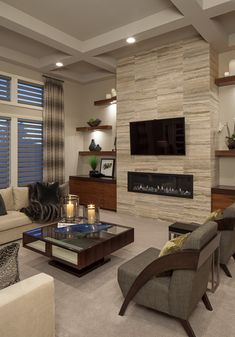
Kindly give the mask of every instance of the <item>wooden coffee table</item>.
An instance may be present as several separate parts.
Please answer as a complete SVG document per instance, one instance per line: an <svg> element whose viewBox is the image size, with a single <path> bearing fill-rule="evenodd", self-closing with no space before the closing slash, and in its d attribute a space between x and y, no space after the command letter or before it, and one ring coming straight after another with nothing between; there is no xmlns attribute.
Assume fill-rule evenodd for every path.
<svg viewBox="0 0 235 337"><path fill-rule="evenodd" d="M53 224L43 227L34 229L23 233L23 247L48 257L51 259L49 263L59 268L79 276L79 277L94 269L110 260L107 256L134 241L134 228L109 223L105 223L101 223L96 225L90 225L83 223L60 228L57 224Z"/></svg>

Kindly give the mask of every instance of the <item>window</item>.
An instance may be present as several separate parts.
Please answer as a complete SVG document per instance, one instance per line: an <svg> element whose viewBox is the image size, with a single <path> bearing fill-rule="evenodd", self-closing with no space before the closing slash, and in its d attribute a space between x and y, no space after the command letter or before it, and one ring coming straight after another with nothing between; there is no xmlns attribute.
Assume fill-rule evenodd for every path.
<svg viewBox="0 0 235 337"><path fill-rule="evenodd" d="M2 75L0 75L0 100L9 101L10 101L11 97L10 92L11 81L11 77L6 76Z"/></svg>
<svg viewBox="0 0 235 337"><path fill-rule="evenodd" d="M43 86L38 84L27 82L22 80L18 80L17 89L17 102L21 104L33 105L38 107L42 107L43 105Z"/></svg>
<svg viewBox="0 0 235 337"><path fill-rule="evenodd" d="M42 181L43 163L43 131L42 122L37 122L19 119L18 122L18 186L25 186L28 184L33 183L37 181Z"/></svg>
<svg viewBox="0 0 235 337"><path fill-rule="evenodd" d="M0 164L1 162L0 169L0 188L4 188L9 186L10 180L10 119L0 117Z"/></svg>

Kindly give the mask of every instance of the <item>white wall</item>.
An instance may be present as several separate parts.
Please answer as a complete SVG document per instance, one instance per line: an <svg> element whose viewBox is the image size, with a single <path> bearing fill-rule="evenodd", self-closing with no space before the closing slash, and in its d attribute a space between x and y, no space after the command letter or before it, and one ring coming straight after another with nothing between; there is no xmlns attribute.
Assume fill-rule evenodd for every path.
<svg viewBox="0 0 235 337"><path fill-rule="evenodd" d="M234 127L235 109L235 85L232 86L219 87L219 119L222 124L228 122L231 133ZM219 185L230 185L235 186L235 169L234 171L235 163L235 158L219 158ZM219 76L223 77L225 71L229 71L229 62L231 59L235 59L235 51L228 51L230 52L223 53L219 55ZM225 138L228 135L225 127L222 132L218 134L219 142L219 149L227 149Z"/></svg>
<svg viewBox="0 0 235 337"><path fill-rule="evenodd" d="M77 132L79 139L83 139L83 150L88 152L91 139L94 139L96 143L100 145L103 151L110 150L114 149L114 141L116 134L116 104L105 106L95 106L94 101L105 99L106 93L110 93L112 88L116 88L116 82L114 78L113 79L109 79L84 85L82 87L82 100L80 108L81 112L79 116L78 124L76 126L82 127L87 126L87 122L91 118L98 118L103 122L100 124L107 125L112 125L112 130L99 131L87 132ZM88 162L88 157L82 157L80 156L78 164L78 170L77 172L79 175L88 174L90 168Z"/></svg>

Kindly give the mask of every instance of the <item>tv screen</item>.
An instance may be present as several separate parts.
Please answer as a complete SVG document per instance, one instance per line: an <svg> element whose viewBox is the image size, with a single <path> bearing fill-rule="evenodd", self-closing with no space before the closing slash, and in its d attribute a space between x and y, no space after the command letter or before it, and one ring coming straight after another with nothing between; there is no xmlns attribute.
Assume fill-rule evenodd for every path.
<svg viewBox="0 0 235 337"><path fill-rule="evenodd" d="M164 119L130 122L130 136L131 154L134 155L185 155L185 121L183 117Z"/></svg>

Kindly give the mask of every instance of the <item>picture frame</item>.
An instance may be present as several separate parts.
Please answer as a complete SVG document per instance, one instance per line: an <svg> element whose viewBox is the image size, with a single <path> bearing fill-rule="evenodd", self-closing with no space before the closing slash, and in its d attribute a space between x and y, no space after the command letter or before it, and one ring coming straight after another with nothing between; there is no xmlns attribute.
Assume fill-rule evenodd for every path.
<svg viewBox="0 0 235 337"><path fill-rule="evenodd" d="M100 162L100 173L104 175L106 177L112 177L114 176L114 172L115 160L114 158L102 158Z"/></svg>

